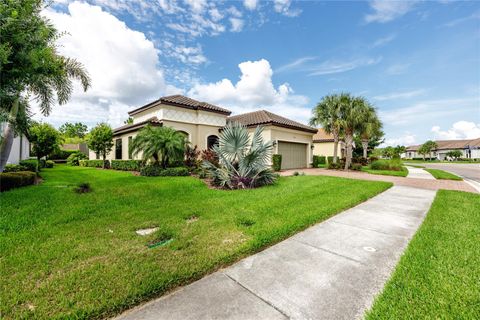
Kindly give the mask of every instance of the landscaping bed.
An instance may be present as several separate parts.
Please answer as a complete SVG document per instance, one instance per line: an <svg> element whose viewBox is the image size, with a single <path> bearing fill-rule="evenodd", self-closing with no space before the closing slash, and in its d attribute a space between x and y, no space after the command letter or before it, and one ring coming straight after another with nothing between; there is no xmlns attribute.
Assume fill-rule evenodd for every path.
<svg viewBox="0 0 480 320"><path fill-rule="evenodd" d="M437 179L454 180L459 180L459 181L463 180L462 178L456 175L446 171L437 169L423 169L428 172L434 177Z"/></svg>
<svg viewBox="0 0 480 320"><path fill-rule="evenodd" d="M368 167L364 167L363 166L362 171L365 172L372 174L383 175L395 176L406 177L408 174L408 170L404 167L400 168L402 169L398 171L388 170L377 170L371 169Z"/></svg>
<svg viewBox="0 0 480 320"><path fill-rule="evenodd" d="M3 318L105 318L181 285L191 282L217 269L284 239L309 226L368 199L391 186L390 183L313 176L281 177L275 185L254 189L230 191L209 189L202 181L193 177L147 177L135 176L128 172L59 165L42 173L45 182L35 187L13 190L0 195L2 206L0 225L2 256L1 297ZM76 193L73 189L81 183L89 183L90 193ZM137 235L136 230L158 227L155 232L145 236Z"/></svg>
<svg viewBox="0 0 480 320"><path fill-rule="evenodd" d="M479 284L480 274L480 234L478 230L480 223L480 195L456 191L439 190L430 210L424 222L413 238L382 293L376 300L371 310L367 314L365 319L480 319L480 288Z"/></svg>

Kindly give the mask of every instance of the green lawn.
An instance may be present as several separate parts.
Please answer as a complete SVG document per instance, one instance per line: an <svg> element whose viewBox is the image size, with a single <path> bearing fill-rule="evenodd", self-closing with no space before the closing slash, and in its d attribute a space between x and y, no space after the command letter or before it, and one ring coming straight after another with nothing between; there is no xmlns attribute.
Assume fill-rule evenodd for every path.
<svg viewBox="0 0 480 320"><path fill-rule="evenodd" d="M480 319L480 209L480 195L456 191L439 190L430 210L424 222L412 240L381 295L376 299L372 309L367 314L365 319Z"/></svg>
<svg viewBox="0 0 480 320"><path fill-rule="evenodd" d="M463 180L462 178L456 175L449 172L437 169L423 169L431 174L437 179L456 180Z"/></svg>
<svg viewBox="0 0 480 320"><path fill-rule="evenodd" d="M408 170L404 167L403 166L401 171L385 170L375 170L371 169L367 166L366 166L362 168L363 173L364 172L366 172L371 174L384 175L396 176L405 177L408 175Z"/></svg>
<svg viewBox="0 0 480 320"><path fill-rule="evenodd" d="M126 172L60 165L42 172L44 183L1 193L0 233L1 267L0 288L1 312L4 319L15 318L101 318L110 316L149 298L157 296L179 285L193 281L218 268L281 240L311 225L369 198L390 187L389 183L315 176L281 177L276 185L253 190L222 191L209 189L202 181L192 177L140 177ZM160 238L160 234L143 237L136 234L136 229L160 225L164 233L173 236L173 241L164 246L148 248L147 244ZM90 193L80 194L72 192L73 187L79 182L89 182L94 190Z"/></svg>

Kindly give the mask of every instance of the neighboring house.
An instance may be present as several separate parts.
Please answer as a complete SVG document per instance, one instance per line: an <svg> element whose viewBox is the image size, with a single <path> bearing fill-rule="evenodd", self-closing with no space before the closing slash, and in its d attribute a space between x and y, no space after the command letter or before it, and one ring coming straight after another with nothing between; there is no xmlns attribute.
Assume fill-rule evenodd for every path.
<svg viewBox="0 0 480 320"><path fill-rule="evenodd" d="M317 132L313 137L313 143L314 147L313 151L313 155L324 156L334 156L334 140L333 135L326 133L324 129L319 128ZM341 158L345 157L345 146L343 141L339 141L337 149L337 155Z"/></svg>
<svg viewBox="0 0 480 320"><path fill-rule="evenodd" d="M61 145L60 149L64 150L75 151L79 151L87 155L89 154L88 148L86 143L66 143L62 145Z"/></svg>
<svg viewBox="0 0 480 320"><path fill-rule="evenodd" d="M209 149L217 143L219 133L228 121L237 121L251 128L252 133L256 125L264 125L263 135L265 139L275 141L275 148L274 153L282 154L282 169L308 167L312 160L312 136L318 130L285 118L267 111L260 111L229 117L231 111L208 103L197 101L193 99L179 95L164 97L129 112L128 115L133 118L133 123L114 129L114 147L107 159L133 159L129 151L129 145L140 129L147 125L172 127L186 135L190 143L197 146L199 150ZM97 155L91 150L89 154L90 159L98 159ZM134 158L141 158L140 154Z"/></svg>
<svg viewBox="0 0 480 320"><path fill-rule="evenodd" d="M448 151L459 150L463 153L461 158L474 159L480 159L480 138L476 139L460 140L439 140L435 141L438 146L436 150L432 150L432 156L440 160L447 160L447 155ZM407 146L406 151L403 155L402 153L402 158L423 158L423 155L419 154L418 151L421 145L415 145L413 146ZM429 157L428 153L425 157Z"/></svg>
<svg viewBox="0 0 480 320"><path fill-rule="evenodd" d="M28 159L30 156L30 144L26 136L24 135L19 135L14 137L12 146L7 162L7 164L18 164L21 160Z"/></svg>

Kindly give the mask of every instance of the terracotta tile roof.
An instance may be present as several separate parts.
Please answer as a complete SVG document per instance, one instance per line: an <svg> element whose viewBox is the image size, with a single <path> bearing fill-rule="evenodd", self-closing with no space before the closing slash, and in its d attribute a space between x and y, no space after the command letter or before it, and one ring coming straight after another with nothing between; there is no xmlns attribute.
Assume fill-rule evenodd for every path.
<svg viewBox="0 0 480 320"><path fill-rule="evenodd" d="M238 115L227 118L227 121L232 122L238 122L248 127L260 125L273 125L307 132L316 133L317 129L283 117L270 112L265 110L257 111Z"/></svg>
<svg viewBox="0 0 480 320"><path fill-rule="evenodd" d="M323 128L319 128L317 132L313 137L313 142L334 142L334 138L333 135L326 133L324 129Z"/></svg>
<svg viewBox="0 0 480 320"><path fill-rule="evenodd" d="M149 124L156 126L162 125L162 121L158 120L158 118L156 117L152 117L144 121L137 123L124 125L113 130L114 136L116 136L125 133L137 130L144 127Z"/></svg>
<svg viewBox="0 0 480 320"><path fill-rule="evenodd" d="M464 149L468 147L468 146L473 149L480 148L480 138L476 138L478 139L456 140L435 140L436 144L437 142L438 148L434 150ZM409 146L405 149L408 151L416 151L422 146L420 145L415 145L413 146Z"/></svg>
<svg viewBox="0 0 480 320"><path fill-rule="evenodd" d="M154 101L139 108L132 110L127 114L132 115L147 110L160 104L164 104L196 110L201 110L223 114L230 115L231 111L215 105L204 102L202 102L180 95L172 95L159 98L159 99Z"/></svg>

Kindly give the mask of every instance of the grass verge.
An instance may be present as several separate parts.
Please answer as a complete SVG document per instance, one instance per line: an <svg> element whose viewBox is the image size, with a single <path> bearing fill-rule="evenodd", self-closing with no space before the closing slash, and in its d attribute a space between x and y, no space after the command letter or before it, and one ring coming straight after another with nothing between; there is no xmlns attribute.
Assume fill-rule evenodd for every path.
<svg viewBox="0 0 480 320"><path fill-rule="evenodd" d="M44 182L40 185L8 191L0 195L2 209L0 213L0 241L1 259L0 296L3 318L47 319L54 318L85 319L109 317L140 302L160 295L177 286L191 282L221 267L284 239L307 227L370 198L390 187L390 183L365 181L317 176L281 177L275 185L252 190L223 191L210 189L201 181L192 177L139 177L126 172L60 165L42 172ZM158 227L159 231L147 236L136 235L136 229ZM76 193L72 190L81 183L89 183L90 193Z"/></svg>
<svg viewBox="0 0 480 320"><path fill-rule="evenodd" d="M410 243L381 295L377 297L372 308L366 315L366 320L379 319L480 319L480 288L479 284L480 274L480 234L479 230L480 220L480 196L475 194L456 191L439 190L430 210L424 222Z"/></svg>
<svg viewBox="0 0 480 320"><path fill-rule="evenodd" d="M367 166L362 168L362 171L365 172L372 174L381 175L398 176L402 177L406 177L408 174L408 170L404 167L401 168L403 169L399 171L387 170L375 170L371 169Z"/></svg>
<svg viewBox="0 0 480 320"><path fill-rule="evenodd" d="M423 169L428 172L437 179L454 180L463 180L462 178L456 175L446 171L437 169Z"/></svg>

